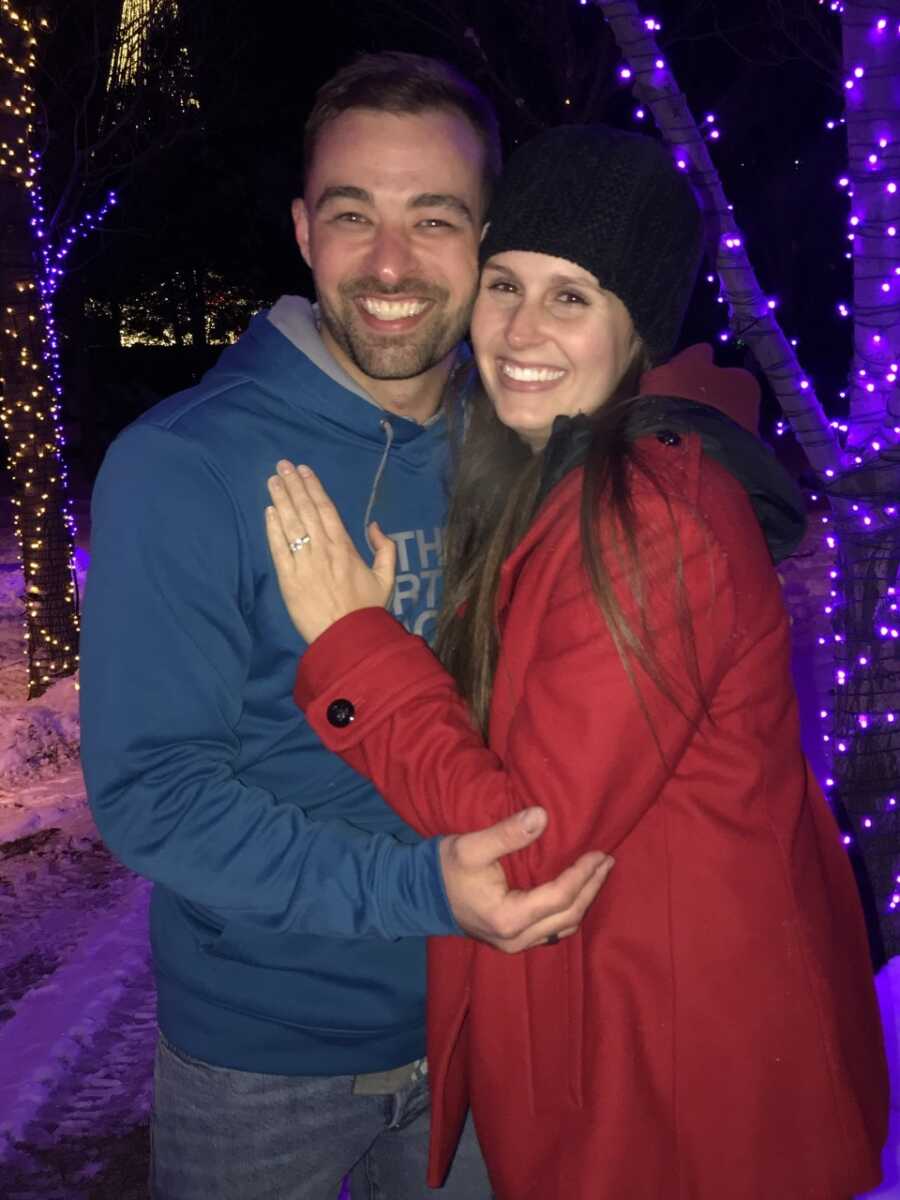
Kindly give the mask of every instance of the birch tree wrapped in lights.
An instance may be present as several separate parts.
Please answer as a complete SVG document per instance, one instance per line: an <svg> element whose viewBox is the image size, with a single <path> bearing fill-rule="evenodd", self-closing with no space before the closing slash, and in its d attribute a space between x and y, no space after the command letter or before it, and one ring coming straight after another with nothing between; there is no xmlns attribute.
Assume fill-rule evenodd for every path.
<svg viewBox="0 0 900 1200"><path fill-rule="evenodd" d="M56 182L49 216L42 195L43 165L39 143L48 139L44 122L38 120L34 83L39 39L47 31L47 21L30 16L30 5L0 0L0 299L4 317L0 332L1 410L14 491L13 516L24 570L29 699L39 696L56 679L76 672L78 663L78 601L74 557L74 524L69 504L63 451L62 378L53 306L74 243L97 228L117 198L108 188L109 179L126 177L142 156L148 157L176 139L199 104L192 94L177 89L187 72L187 54L176 29L177 0L120 0L115 6L94 2L78 14L85 38L71 56L81 74L67 101L71 107L63 134L57 129ZM174 91L169 108L183 119L169 122L164 132L148 118L151 99L160 89ZM142 62L151 35L156 39L156 76ZM110 44L105 34L111 7L120 13L116 35ZM90 212L84 208L84 196L106 196Z"/></svg>
<svg viewBox="0 0 900 1200"><path fill-rule="evenodd" d="M854 361L850 384L849 445L863 445L882 432L886 420L891 430L900 423L900 393L896 387L900 352L900 123L900 0L890 0L876 6L851 0L836 7L841 14L845 71L843 82L849 172L838 180L851 201L848 235L853 241L853 283Z"/></svg>
<svg viewBox="0 0 900 1200"><path fill-rule="evenodd" d="M36 101L33 83L38 35L45 22L31 22L6 0L0 0L0 302L3 308L0 330L0 410L8 451L8 463L15 490L13 518L24 570L29 699L41 695L53 680L73 673L78 663L78 610L74 558L74 528L66 496L56 331L53 322L52 294L68 248L64 243L53 252L42 243L43 217L39 184L39 156L36 146Z"/></svg>
<svg viewBox="0 0 900 1200"><path fill-rule="evenodd" d="M823 734L833 765L825 782L845 825L844 844L860 853L878 917L883 954L900 954L900 626L897 591L900 545L900 398L897 388L900 332L900 0L829 0L824 6L843 21L849 165L839 182L851 200L848 230L854 265L855 354L852 371L850 420L845 424L828 420L758 281L708 147L717 131L696 122L657 44L658 21L639 11L636 0L593 0L607 21L625 60L619 74L654 118L679 167L691 174L709 224L712 260L729 310L731 331L747 344L770 382L786 418L829 497L831 514L824 517L826 541L835 558L827 613L832 621L835 658L833 702L822 709ZM836 435L847 434L846 450Z"/></svg>
<svg viewBox="0 0 900 1200"><path fill-rule="evenodd" d="M841 471L826 485L833 513L837 576L834 589L835 693L832 722L833 776L852 825L848 833L860 847L878 906L886 954L900 953L900 619L897 590L900 561L900 395L897 385L900 351L900 0L847 0L842 4L831 2L827 7L840 15L843 33L845 118L848 146L848 171L837 182L849 195L848 231L853 257L854 356L850 384L850 415L845 427L848 451Z"/></svg>

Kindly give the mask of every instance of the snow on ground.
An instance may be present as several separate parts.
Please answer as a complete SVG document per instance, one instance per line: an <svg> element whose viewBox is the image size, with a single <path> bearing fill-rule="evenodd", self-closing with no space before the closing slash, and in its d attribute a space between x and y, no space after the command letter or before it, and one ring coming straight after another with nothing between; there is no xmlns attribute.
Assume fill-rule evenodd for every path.
<svg viewBox="0 0 900 1200"><path fill-rule="evenodd" d="M23 649L23 577L7 510L0 517L0 843L12 841L61 821L65 815L84 808L83 784L77 771L79 733L77 684L72 678L55 683L40 699L27 703L27 669ZM83 591L87 557L83 546L75 552L79 588Z"/></svg>
<svg viewBox="0 0 900 1200"><path fill-rule="evenodd" d="M7 848L18 851L0 863L0 1157L0 1195L10 1200L19 1197L67 1200L146 1195L147 1135L152 1057L156 1034L154 993L147 950L147 884L114 861L91 828L84 808L68 830L49 828ZM130 1148L124 1161L116 1163L114 1151L124 1142Z"/></svg>
<svg viewBox="0 0 900 1200"><path fill-rule="evenodd" d="M26 702L27 677L23 651L23 582L12 533L0 525L0 1197L9 1200L133 1200L147 1195L148 1121L153 1050L156 1036L155 1001L147 944L147 884L116 862L103 845L88 811L78 758L77 688L74 678L60 681L38 700ZM84 552L79 550L79 585L83 587Z"/></svg>
<svg viewBox="0 0 900 1200"><path fill-rule="evenodd" d="M60 822L66 814L84 807L84 789L78 766L78 738L77 693L75 679L67 679L56 683L41 699L25 704L20 700L0 699L0 842L9 842ZM25 687L25 670L16 665L21 698ZM0 668L0 687L9 683L10 673Z"/></svg>
<svg viewBox="0 0 900 1200"><path fill-rule="evenodd" d="M22 648L22 578L13 537L0 512L0 1199L15 1200L136 1200L147 1195L148 1123L155 1026L155 1000L147 944L148 885L111 858L95 829L87 807L78 760L77 690L74 679L58 682L39 700L26 703L26 671ZM823 767L817 713L830 668L816 645L829 567L813 534L796 557L779 569L794 622L795 672L804 715L804 740L815 767ZM891 1063L894 1098L891 1139L885 1155L885 1183L870 1195L873 1200L900 1200L900 959L894 959L879 976L878 987ZM83 588L86 553L78 550L79 586Z"/></svg>

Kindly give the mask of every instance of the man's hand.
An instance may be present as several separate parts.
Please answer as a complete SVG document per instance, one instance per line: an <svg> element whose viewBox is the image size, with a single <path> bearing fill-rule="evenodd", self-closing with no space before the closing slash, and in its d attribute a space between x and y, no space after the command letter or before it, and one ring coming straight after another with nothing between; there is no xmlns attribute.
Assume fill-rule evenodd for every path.
<svg viewBox="0 0 900 1200"><path fill-rule="evenodd" d="M598 851L584 854L553 881L526 891L510 890L499 859L530 844L544 832L548 816L543 809L533 808L514 815L483 831L445 837L440 844L440 858L445 887L454 917L467 934L511 954L569 936L575 932L614 864L614 859Z"/></svg>

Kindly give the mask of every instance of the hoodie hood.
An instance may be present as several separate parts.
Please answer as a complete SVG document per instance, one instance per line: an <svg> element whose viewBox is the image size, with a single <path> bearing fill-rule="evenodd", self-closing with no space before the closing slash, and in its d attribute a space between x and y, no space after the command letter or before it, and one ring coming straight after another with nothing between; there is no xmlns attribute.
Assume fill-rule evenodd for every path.
<svg viewBox="0 0 900 1200"><path fill-rule="evenodd" d="M302 297L286 295L280 298L266 315L269 322L326 375L348 391L353 392L369 403L379 407L369 393L342 368L327 349L322 341L317 314L317 307Z"/></svg>
<svg viewBox="0 0 900 1200"><path fill-rule="evenodd" d="M384 443L386 425L390 426L392 445L398 449L405 446L414 451L416 442L430 443L430 430L442 423L440 413L423 425L385 410L339 365L323 342L317 324L313 304L299 296L284 296L268 311L256 315L240 339L225 350L211 372L209 382L223 388L253 384L265 393L316 416L358 438Z"/></svg>

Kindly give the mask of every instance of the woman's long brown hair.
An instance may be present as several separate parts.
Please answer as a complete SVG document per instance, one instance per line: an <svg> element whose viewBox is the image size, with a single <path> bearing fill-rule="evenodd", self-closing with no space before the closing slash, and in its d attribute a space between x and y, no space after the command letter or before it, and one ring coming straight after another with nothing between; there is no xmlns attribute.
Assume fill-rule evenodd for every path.
<svg viewBox="0 0 900 1200"><path fill-rule="evenodd" d="M438 623L435 650L469 704L479 728L487 736L491 698L499 652L495 605L502 565L529 528L535 516L544 465L544 453L535 453L496 417L493 407L477 379L467 391L465 431L458 449L446 536L444 597ZM641 349L611 398L591 415L592 434L584 471L580 518L583 562L598 605L644 714L649 715L633 669L638 663L653 683L684 713L684 707L675 694L683 689L659 661L648 619L631 483L636 472L646 475L669 505L666 493L636 448L630 422L639 378L649 363ZM673 537L677 616L688 679L706 711L683 579L683 558L676 523L668 507ZM614 558L624 573L638 612L637 623L628 619L616 595L609 564ZM612 519L603 521L608 544L600 545L597 516L601 505Z"/></svg>

